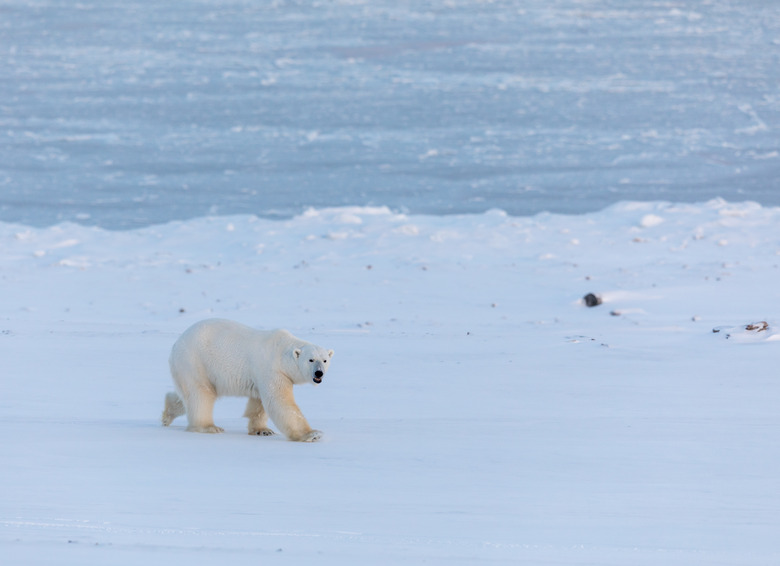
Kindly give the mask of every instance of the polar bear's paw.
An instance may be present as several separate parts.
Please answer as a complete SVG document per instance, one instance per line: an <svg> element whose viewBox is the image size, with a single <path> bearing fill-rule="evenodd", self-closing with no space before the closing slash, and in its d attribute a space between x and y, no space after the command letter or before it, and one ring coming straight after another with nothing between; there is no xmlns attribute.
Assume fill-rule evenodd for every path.
<svg viewBox="0 0 780 566"><path fill-rule="evenodd" d="M323 435L322 431L316 430L312 430L299 439L302 442L315 442L320 441Z"/></svg>
<svg viewBox="0 0 780 566"><path fill-rule="evenodd" d="M274 431L268 428L261 428L259 429L250 429L249 432L250 435L267 436L272 436L276 434Z"/></svg>
<svg viewBox="0 0 780 566"><path fill-rule="evenodd" d="M218 433L223 433L225 429L212 424L213 425L199 426L188 426L186 430L192 432L207 433L215 434Z"/></svg>

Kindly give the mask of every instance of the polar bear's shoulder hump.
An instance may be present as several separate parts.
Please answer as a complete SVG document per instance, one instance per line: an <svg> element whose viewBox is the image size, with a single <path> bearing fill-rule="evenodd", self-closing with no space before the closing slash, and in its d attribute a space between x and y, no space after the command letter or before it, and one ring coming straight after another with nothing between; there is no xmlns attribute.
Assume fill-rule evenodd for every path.
<svg viewBox="0 0 780 566"><path fill-rule="evenodd" d="M266 331L257 331L259 334L264 336L269 341L279 345L297 345L301 340L294 336L292 333L285 329L278 328Z"/></svg>

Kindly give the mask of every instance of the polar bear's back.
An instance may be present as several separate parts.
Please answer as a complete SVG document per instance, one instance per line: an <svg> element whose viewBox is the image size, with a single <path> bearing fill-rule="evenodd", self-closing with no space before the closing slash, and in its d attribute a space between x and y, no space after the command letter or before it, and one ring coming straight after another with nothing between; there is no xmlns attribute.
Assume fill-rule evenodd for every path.
<svg viewBox="0 0 780 566"><path fill-rule="evenodd" d="M282 354L282 350L296 339L288 332L280 329L267 331L257 330L236 322L222 319L208 319L195 324L185 331L172 348L170 359L171 371L176 382L182 387L186 387L185 383L201 386L212 385L220 395L246 395L254 386L259 368L273 372Z"/></svg>

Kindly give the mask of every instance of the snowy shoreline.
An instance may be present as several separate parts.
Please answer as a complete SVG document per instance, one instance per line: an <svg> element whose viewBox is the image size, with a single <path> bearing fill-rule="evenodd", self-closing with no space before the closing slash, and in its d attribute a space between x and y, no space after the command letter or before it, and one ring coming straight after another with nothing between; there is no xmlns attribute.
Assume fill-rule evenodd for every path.
<svg viewBox="0 0 780 566"><path fill-rule="evenodd" d="M780 509L776 350L780 280L780 209L718 200L703 203L623 202L593 214L511 217L500 211L460 216L403 215L381 208L313 209L290 220L265 220L250 216L210 217L119 232L67 223L42 229L0 223L1 358L0 414L5 426L1 437L0 548L11 563L124 564L259 559L291 564L410 563L688 564L695 562L746 565L776 563ZM158 424L164 393L171 388L166 359L173 341L190 323L215 315L263 328L282 327L338 352L324 383L295 393L311 424L325 432L324 442L310 446L247 435L241 400L220 401L215 416L225 435L187 434L178 420L169 430ZM581 300L589 291L601 295L604 304L588 309ZM746 331L744 325L766 320L766 331Z"/></svg>

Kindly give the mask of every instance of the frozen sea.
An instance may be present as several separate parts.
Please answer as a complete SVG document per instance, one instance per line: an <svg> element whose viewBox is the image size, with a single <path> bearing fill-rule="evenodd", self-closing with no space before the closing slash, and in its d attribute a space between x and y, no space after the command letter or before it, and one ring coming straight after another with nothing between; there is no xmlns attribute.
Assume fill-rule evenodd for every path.
<svg viewBox="0 0 780 566"><path fill-rule="evenodd" d="M586 213L619 201L707 201L715 197L780 206L780 94L780 6L774 2L710 0L652 1L638 0L418 1L362 0L252 2L248 0L138 1L4 0L0 10L0 220L42 227L68 220L113 229L125 229L208 215L250 214L268 218L291 218L309 207L382 206L413 214L478 213L496 207L518 217L542 212Z"/></svg>

